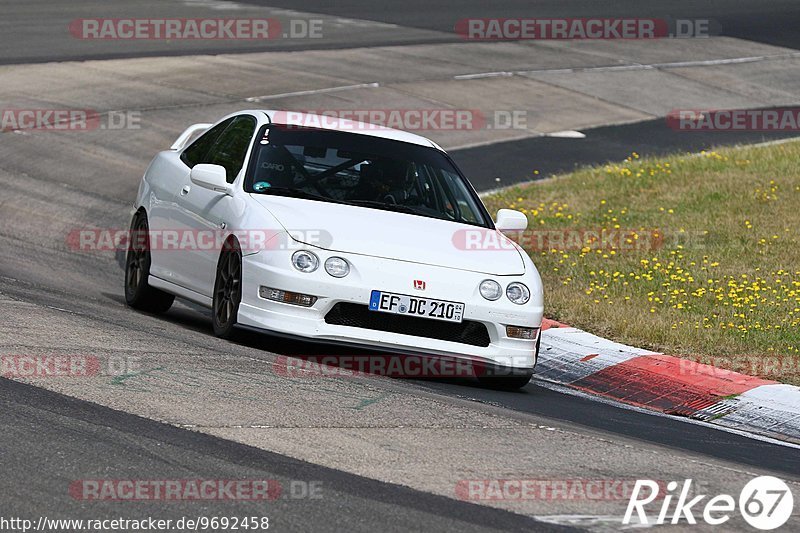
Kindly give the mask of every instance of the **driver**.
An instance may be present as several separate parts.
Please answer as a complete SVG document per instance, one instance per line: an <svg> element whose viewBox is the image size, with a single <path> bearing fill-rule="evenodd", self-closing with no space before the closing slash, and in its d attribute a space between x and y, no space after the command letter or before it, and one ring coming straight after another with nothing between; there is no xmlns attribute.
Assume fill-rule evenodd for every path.
<svg viewBox="0 0 800 533"><path fill-rule="evenodd" d="M409 197L409 193L413 187L413 181L408 162L390 159L377 159L372 161L367 165L363 165L361 171L361 183L372 192L370 196L376 200L388 203L403 204Z"/></svg>

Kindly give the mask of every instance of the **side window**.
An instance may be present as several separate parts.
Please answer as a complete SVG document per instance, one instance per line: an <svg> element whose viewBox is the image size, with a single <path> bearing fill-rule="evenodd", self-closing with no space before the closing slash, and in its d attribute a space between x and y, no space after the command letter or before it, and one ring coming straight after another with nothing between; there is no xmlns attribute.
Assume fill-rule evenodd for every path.
<svg viewBox="0 0 800 533"><path fill-rule="evenodd" d="M249 116L240 116L235 118L233 122L216 140L206 157L208 163L220 165L226 169L228 183L232 183L243 166L245 158L256 128L256 120Z"/></svg>
<svg viewBox="0 0 800 533"><path fill-rule="evenodd" d="M184 163L191 168L200 163L207 163L206 156L212 146L223 131L233 122L234 118L231 118L213 127L198 138L181 154L181 158Z"/></svg>
<svg viewBox="0 0 800 533"><path fill-rule="evenodd" d="M455 175L442 170L442 178L446 184L445 190L450 193L448 197L455 201L455 205L451 205L448 201L444 212L452 212L453 216L456 220L477 223L483 222L477 219L476 213L480 212L469 194L464 182Z"/></svg>

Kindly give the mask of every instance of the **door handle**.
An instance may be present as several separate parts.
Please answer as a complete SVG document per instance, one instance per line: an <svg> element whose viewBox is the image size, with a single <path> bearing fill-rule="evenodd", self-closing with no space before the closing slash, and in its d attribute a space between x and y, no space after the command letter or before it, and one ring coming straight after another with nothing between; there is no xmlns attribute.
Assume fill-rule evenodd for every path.
<svg viewBox="0 0 800 533"><path fill-rule="evenodd" d="M185 185L182 189L180 193L181 196L185 196L186 195L190 192L191 188L189 185Z"/></svg>

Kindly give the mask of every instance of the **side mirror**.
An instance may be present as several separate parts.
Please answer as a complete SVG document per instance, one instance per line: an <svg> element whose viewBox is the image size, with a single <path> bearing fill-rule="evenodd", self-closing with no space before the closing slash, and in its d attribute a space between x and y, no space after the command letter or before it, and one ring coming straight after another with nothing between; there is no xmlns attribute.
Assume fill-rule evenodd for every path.
<svg viewBox="0 0 800 533"><path fill-rule="evenodd" d="M226 169L220 165L208 164L197 164L191 169L190 176L191 182L201 187L217 192L223 193L229 195L233 194L231 185L227 183L227 176Z"/></svg>
<svg viewBox="0 0 800 533"><path fill-rule="evenodd" d="M515 210L507 209L498 209L495 225L497 230L502 231L518 231L525 230L528 225L528 220L525 214Z"/></svg>

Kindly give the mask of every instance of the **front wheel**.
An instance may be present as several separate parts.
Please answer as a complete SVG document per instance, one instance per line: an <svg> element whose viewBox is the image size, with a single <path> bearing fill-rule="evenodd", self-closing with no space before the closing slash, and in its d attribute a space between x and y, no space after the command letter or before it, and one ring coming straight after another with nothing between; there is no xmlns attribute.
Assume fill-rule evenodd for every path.
<svg viewBox="0 0 800 533"><path fill-rule="evenodd" d="M228 338L232 336L236 322L241 296L242 264L241 253L237 245L226 246L220 257L217 268L212 307L212 322L214 334L222 338Z"/></svg>
<svg viewBox="0 0 800 533"><path fill-rule="evenodd" d="M126 303L133 308L152 313L164 313L170 308L174 301L173 295L152 287L148 284L151 262L148 221L145 213L141 211L135 214L132 221L128 249L125 264L125 295Z"/></svg>
<svg viewBox="0 0 800 533"><path fill-rule="evenodd" d="M524 387L532 378L534 369L520 369L505 367L488 367L484 374L478 376L479 383L485 387L498 390L515 390ZM542 336L540 330L535 347L534 360L534 367L538 361Z"/></svg>
<svg viewBox="0 0 800 533"><path fill-rule="evenodd" d="M533 374L533 370L508 369L504 372L490 372L485 375L478 376L479 383L483 386L487 388L499 390L516 390L521 388L528 384L531 379Z"/></svg>

